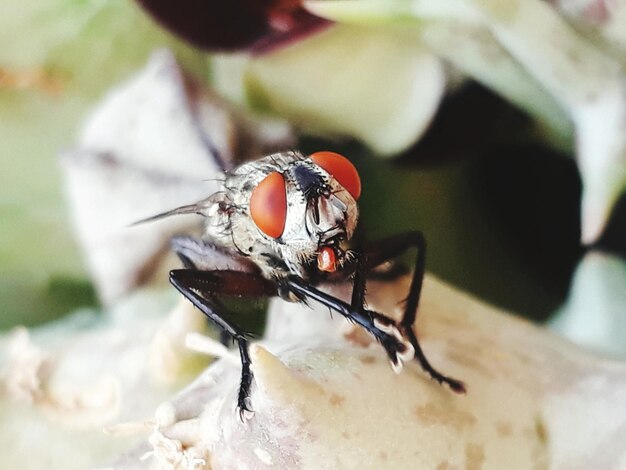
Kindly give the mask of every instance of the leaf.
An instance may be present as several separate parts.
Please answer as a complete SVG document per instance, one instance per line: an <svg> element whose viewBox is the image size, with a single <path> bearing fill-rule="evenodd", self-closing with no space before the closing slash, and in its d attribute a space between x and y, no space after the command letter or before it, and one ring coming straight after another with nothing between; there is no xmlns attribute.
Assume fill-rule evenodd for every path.
<svg viewBox="0 0 626 470"><path fill-rule="evenodd" d="M385 154L397 153L415 142L428 126L439 104L445 85L445 78L441 62L410 37L394 29L371 29L341 25L336 26L289 47L250 61L246 68L244 82L250 103L257 109L279 114L309 132L354 137L364 142L376 151Z"/></svg>

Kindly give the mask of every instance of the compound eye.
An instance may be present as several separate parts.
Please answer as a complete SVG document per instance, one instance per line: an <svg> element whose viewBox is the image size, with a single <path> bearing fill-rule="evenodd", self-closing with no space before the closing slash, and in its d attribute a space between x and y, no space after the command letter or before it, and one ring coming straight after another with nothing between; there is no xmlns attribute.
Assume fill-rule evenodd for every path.
<svg viewBox="0 0 626 470"><path fill-rule="evenodd" d="M337 153L328 151L321 151L310 155L311 160L330 174L350 193L355 200L359 198L361 191L361 183L359 175L354 165L345 157Z"/></svg>
<svg viewBox="0 0 626 470"><path fill-rule="evenodd" d="M287 205L285 181L281 173L276 172L272 172L265 177L257 186L252 193L250 201L250 214L254 222L261 231L272 238L277 238L281 236L285 227L287 211Z"/></svg>

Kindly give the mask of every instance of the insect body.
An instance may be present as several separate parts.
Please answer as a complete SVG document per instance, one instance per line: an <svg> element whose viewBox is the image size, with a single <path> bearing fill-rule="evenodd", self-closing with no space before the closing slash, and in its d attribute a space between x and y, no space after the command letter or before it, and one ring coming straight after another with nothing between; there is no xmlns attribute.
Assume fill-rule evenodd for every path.
<svg viewBox="0 0 626 470"><path fill-rule="evenodd" d="M357 201L361 192L361 182L356 169L347 158L332 152L319 152L306 156L294 151L271 154L259 160L244 164L225 173L222 189L203 200L147 219L152 220L175 214L196 213L205 217L204 238L175 237L172 244L186 268L170 271L170 281L179 291L230 337L238 343L242 365L242 375L238 398L240 414L250 410L249 393L252 379L246 334L232 320L218 299L223 296L278 296L291 301L316 300L366 329L384 348L395 370L399 370L404 361L415 358L432 378L448 385L455 391L464 392L464 384L438 372L426 359L413 330L424 274L425 242L421 232L409 232L393 236L369 245L351 246L358 221ZM365 308L365 282L372 269L412 247L418 248L418 255L403 317L399 323ZM348 278L353 284L353 295L349 304L319 290L315 287L319 282Z"/></svg>

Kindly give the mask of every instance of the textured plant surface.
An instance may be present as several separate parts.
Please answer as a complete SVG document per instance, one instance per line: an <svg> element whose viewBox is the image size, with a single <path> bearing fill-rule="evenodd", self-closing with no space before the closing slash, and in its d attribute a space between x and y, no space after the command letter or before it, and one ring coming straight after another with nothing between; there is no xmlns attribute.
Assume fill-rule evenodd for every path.
<svg viewBox="0 0 626 470"><path fill-rule="evenodd" d="M1 434L5 440L19 436L23 446L9 446L2 455L4 468L82 468L96 465L117 468L325 468L397 468L403 466L481 468L621 468L626 461L623 445L625 409L622 398L626 384L626 364L595 356L506 313L490 308L434 279L427 280L417 330L430 357L442 369L466 381L469 393L461 397L429 380L416 364L407 364L400 374L393 373L381 348L354 326L341 319L331 319L324 308L299 307L276 300L272 307L266 339L251 349L255 378L252 395L253 416L242 423L235 407L239 376L238 357L202 333L202 318L183 300L166 315L164 307L172 304L172 297L145 293L134 297L96 319L86 313L31 334L18 329L3 341L2 414ZM404 278L396 282L371 285L371 307L394 313L409 283ZM222 357L178 394L173 391L196 374L204 361L193 350ZM335 295L348 295L347 286L333 286Z"/></svg>

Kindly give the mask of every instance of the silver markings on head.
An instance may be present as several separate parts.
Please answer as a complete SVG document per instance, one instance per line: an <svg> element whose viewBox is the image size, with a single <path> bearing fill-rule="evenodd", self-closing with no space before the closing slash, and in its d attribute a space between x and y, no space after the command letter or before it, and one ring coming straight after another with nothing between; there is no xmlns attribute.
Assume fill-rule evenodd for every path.
<svg viewBox="0 0 626 470"><path fill-rule="evenodd" d="M352 237L358 221L357 200L361 190L359 177L355 168L347 158L332 152L318 152L306 157L298 151L287 151L269 155L258 160L246 163L225 174L222 189L205 200L164 213L151 219L182 213L196 213L206 217L204 237L253 261L267 277L278 278L293 274L305 277L306 270L318 260L317 266L324 271L333 271L339 268L349 259L350 253L341 246Z"/></svg>

